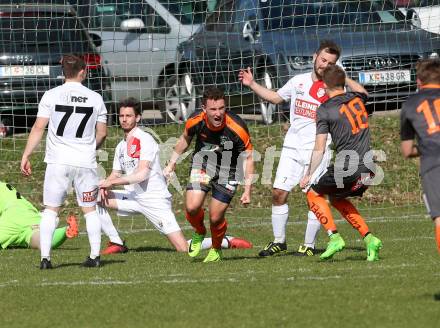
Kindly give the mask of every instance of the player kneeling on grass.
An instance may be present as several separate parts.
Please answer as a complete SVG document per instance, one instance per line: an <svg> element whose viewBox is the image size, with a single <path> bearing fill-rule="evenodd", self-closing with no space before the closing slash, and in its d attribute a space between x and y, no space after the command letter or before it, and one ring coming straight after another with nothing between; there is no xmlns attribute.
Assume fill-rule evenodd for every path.
<svg viewBox="0 0 440 328"><path fill-rule="evenodd" d="M40 249L40 233L39 228L41 220L41 213L12 186L4 182L0 182L0 245L2 249L17 247ZM75 238L78 234L78 228L76 220L74 216L70 215L67 220L68 226L56 229L53 234L51 247L54 249L60 246L69 238Z"/></svg>
<svg viewBox="0 0 440 328"><path fill-rule="evenodd" d="M161 233L165 234L172 245L180 252L187 252L188 244L177 222L171 206L171 195L168 190L165 178L159 163L159 146L150 134L140 129L138 125L141 119L140 103L134 98L127 98L119 104L119 120L121 127L124 131L125 138L116 146L112 174L99 184L100 188L101 202L98 206L97 213L100 218L102 230L110 239L109 245L101 254L123 253L128 250L118 234L106 209L110 208L115 209L122 214L130 214L139 213L144 215ZM223 247L242 248L251 248L252 244L239 238L231 237L230 241L223 239ZM126 190L108 190L117 185L124 185ZM205 240L205 247L209 247L211 241Z"/></svg>
<svg viewBox="0 0 440 328"><path fill-rule="evenodd" d="M244 172L245 180L244 192L240 200L243 205L249 204L251 199L251 185L254 168L252 153L252 146L247 126L241 118L226 110L224 93L217 88L207 88L204 93L202 101L202 111L194 113L186 122L184 131L176 145L171 160L163 172L168 178L175 169L178 158L189 146L194 136L196 137L196 143L192 161L190 176L186 194L186 217L195 230L189 248L188 254L192 257L199 255L206 230L204 223L204 211L203 206L207 193L212 189L212 198L209 205L210 226L212 242L212 247L203 262L215 262L222 259L221 243L227 229L227 223L225 219L225 213L236 191L238 183Z"/></svg>
<svg viewBox="0 0 440 328"><path fill-rule="evenodd" d="M405 158L416 157L420 156L420 160L421 164L420 169L425 204L429 213L435 224L435 232L438 251L440 252L440 59L427 59L419 62L416 67L417 71L417 82L419 90L418 93L410 97L402 107L401 116L401 149L402 153ZM416 137L418 145L414 144Z"/></svg>
<svg viewBox="0 0 440 328"><path fill-rule="evenodd" d="M332 258L335 253L341 251L346 244L338 232L329 206L324 196L328 194L330 202L353 227L358 230L365 242L367 249L367 261L374 261L379 259L378 253L383 243L370 233L368 226L357 210L346 197L361 196L368 187L366 183L374 177L374 164L372 158L368 154L370 147L370 135L368 121L368 115L365 108L366 95L361 93L344 92L345 80L345 73L338 65L331 65L324 70L323 79L327 93L330 99L321 105L317 111L317 124L315 146L313 151L309 168L300 183L301 188L306 188L311 184L310 190L306 193L310 210L313 211L330 236L330 240L325 251L320 257L323 261ZM337 154L335 162L317 182L311 181L311 177L319 165L323 157L328 134L330 134ZM355 172L352 174L347 176L347 172Z"/></svg>

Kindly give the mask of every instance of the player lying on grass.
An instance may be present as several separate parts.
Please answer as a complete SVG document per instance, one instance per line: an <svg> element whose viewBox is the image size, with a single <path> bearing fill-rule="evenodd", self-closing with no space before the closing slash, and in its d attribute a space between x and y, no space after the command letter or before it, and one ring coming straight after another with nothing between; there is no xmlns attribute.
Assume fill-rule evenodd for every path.
<svg viewBox="0 0 440 328"><path fill-rule="evenodd" d="M309 206L324 227L330 237L328 245L324 253L320 257L323 261L332 258L335 253L341 251L346 244L338 232L329 206L324 196L328 195L330 202L363 238L367 249L367 261L374 261L379 259L378 253L383 243L369 232L369 228L360 214L347 197L362 196L368 187L368 183L374 176L374 169L373 156L369 156L370 146L370 134L367 114L364 103L367 97L364 93L345 92L345 72L338 65L330 65L323 71L323 79L326 91L330 99L321 105L317 111L317 119L316 138L309 168L300 183L301 188L306 188L311 184L310 190L306 193ZM324 155L328 134L330 134L336 150L335 163L328 168L326 173L316 181L311 180L312 175L319 166Z"/></svg>
<svg viewBox="0 0 440 328"><path fill-rule="evenodd" d="M17 247L40 249L40 233L39 229L42 216L40 212L12 186L4 182L0 182L0 245L2 249ZM69 238L75 238L78 234L78 228L75 216L71 215L67 219L67 226L56 229L53 234L51 247L54 249L60 246Z"/></svg>
<svg viewBox="0 0 440 328"><path fill-rule="evenodd" d="M424 193L423 198L428 211L435 224L435 232L438 252L440 253L440 59L428 59L419 62L416 67L417 71L417 84L419 89L418 93L408 98L401 111L401 149L402 153L405 158L416 157L420 156L420 172L423 190ZM417 138L417 145L413 142Z"/></svg>
<svg viewBox="0 0 440 328"><path fill-rule="evenodd" d="M110 238L110 244L101 254L119 253L128 251L113 224L107 208L115 209L122 214L133 214L138 213L144 215L155 227L159 231L166 236L175 249L180 252L187 252L188 244L177 222L171 206L171 197L159 161L159 146L150 134L140 129L138 125L141 119L140 103L134 98L128 98L120 103L119 110L119 119L121 127L124 131L125 138L116 147L111 175L99 183L101 200L97 210L103 232ZM251 248L252 244L240 238L232 238L228 240L219 240L225 246L229 246L233 248ZM113 186L125 186L125 190L110 190ZM209 239L204 245L209 245Z"/></svg>

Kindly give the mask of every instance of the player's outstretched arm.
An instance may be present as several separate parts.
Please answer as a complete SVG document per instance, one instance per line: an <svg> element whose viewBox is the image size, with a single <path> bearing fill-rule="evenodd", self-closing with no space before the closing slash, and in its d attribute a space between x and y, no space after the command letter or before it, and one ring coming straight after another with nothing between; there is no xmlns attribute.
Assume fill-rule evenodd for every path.
<svg viewBox="0 0 440 328"><path fill-rule="evenodd" d="M347 77L346 78L346 87L347 87L353 92L362 93L368 96L368 92L367 91L362 85L355 81Z"/></svg>
<svg viewBox="0 0 440 328"><path fill-rule="evenodd" d="M246 159L244 163L245 177L244 186L244 190L243 194L240 199L241 203L245 206L251 202L251 193L254 174L255 169L252 150L248 150Z"/></svg>
<svg viewBox="0 0 440 328"><path fill-rule="evenodd" d="M242 84L248 87L254 91L259 97L274 104L279 104L283 102L283 99L279 96L277 92L268 89L262 86L255 81L252 73L250 67L246 69L240 69L238 77Z"/></svg>
<svg viewBox="0 0 440 328"><path fill-rule="evenodd" d="M31 155L40 142L43 136L46 127L49 121L49 118L41 117L37 117L35 122L29 135L25 149L23 153L20 168L23 175L28 176L32 173L31 164L29 159Z"/></svg>

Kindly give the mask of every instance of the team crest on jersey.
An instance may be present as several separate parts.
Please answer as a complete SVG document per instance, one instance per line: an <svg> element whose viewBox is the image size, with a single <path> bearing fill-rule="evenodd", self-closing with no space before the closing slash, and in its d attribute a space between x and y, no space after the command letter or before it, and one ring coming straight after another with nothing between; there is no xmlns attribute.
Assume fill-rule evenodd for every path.
<svg viewBox="0 0 440 328"><path fill-rule="evenodd" d="M321 81L315 81L312 85L309 92L310 96L312 97L321 103L326 102L324 101L328 100L328 95L325 93L324 82L320 80Z"/></svg>
<svg viewBox="0 0 440 328"><path fill-rule="evenodd" d="M134 138L130 138L127 142L127 153L129 157L134 158L139 158L140 156L140 152L141 148L140 141L138 138L132 137Z"/></svg>
<svg viewBox="0 0 440 328"><path fill-rule="evenodd" d="M87 192L83 192L82 197L82 201L85 202L92 202L96 201L98 193L98 188L95 189Z"/></svg>
<svg viewBox="0 0 440 328"><path fill-rule="evenodd" d="M323 88L319 88L317 92L317 96L320 98L322 98L325 94L325 89Z"/></svg>
<svg viewBox="0 0 440 328"><path fill-rule="evenodd" d="M297 95L302 95L300 96L304 95L303 86L304 86L303 83L300 83L295 89L296 96Z"/></svg>

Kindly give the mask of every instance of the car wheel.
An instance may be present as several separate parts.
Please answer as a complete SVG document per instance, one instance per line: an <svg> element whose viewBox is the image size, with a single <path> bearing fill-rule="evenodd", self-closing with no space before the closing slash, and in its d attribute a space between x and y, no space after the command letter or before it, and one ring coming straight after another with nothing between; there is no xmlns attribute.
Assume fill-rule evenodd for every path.
<svg viewBox="0 0 440 328"><path fill-rule="evenodd" d="M195 88L193 84L189 73L185 73L181 75L179 81L175 75L172 75L166 78L165 85L165 97L161 109L162 118L167 122L171 122L182 123L186 121L195 110L196 106L196 97Z"/></svg>
<svg viewBox="0 0 440 328"><path fill-rule="evenodd" d="M259 97L259 105L262 118L264 124L269 125L279 120L280 117L279 112L278 105L273 104ZM276 87L276 80L274 74L267 70L264 70L258 74L258 82L265 87L270 90L275 89Z"/></svg>

